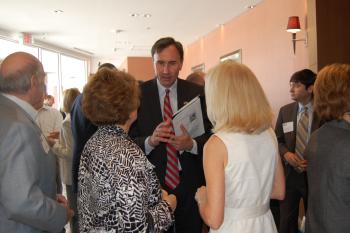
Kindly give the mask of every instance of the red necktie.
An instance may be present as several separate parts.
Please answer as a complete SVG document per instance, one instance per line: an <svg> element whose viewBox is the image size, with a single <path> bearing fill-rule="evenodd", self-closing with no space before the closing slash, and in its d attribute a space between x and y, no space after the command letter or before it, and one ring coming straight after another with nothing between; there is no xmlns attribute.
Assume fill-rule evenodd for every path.
<svg viewBox="0 0 350 233"><path fill-rule="evenodd" d="M169 188L174 189L176 188L180 181L179 175L178 162L177 152L176 149L170 144L168 143L166 144L167 158L166 172L165 179L165 183ZM170 102L169 95L170 90L166 88L166 95L164 99L164 122L168 119L172 119L172 110ZM173 126L171 122L172 134L174 134Z"/></svg>

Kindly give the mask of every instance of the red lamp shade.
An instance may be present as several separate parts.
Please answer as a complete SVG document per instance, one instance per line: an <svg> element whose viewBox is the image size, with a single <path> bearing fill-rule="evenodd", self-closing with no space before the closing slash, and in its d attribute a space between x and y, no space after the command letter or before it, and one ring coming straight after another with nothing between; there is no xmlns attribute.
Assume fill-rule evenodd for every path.
<svg viewBox="0 0 350 233"><path fill-rule="evenodd" d="M287 27L287 31L293 33L299 32L301 30L300 28L300 24L299 17L297 16L292 16L290 17L289 18Z"/></svg>

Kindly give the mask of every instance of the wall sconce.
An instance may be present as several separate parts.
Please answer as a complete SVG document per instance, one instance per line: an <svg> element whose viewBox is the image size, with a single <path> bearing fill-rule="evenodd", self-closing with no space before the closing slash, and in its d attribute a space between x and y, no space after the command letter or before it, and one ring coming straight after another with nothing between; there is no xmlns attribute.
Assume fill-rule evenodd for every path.
<svg viewBox="0 0 350 233"><path fill-rule="evenodd" d="M307 45L307 33L304 39L296 39L296 33L300 31L301 31L299 17L297 16L292 16L288 18L287 32L288 32L292 33L293 51L295 55L296 45L296 41L304 41L305 45Z"/></svg>

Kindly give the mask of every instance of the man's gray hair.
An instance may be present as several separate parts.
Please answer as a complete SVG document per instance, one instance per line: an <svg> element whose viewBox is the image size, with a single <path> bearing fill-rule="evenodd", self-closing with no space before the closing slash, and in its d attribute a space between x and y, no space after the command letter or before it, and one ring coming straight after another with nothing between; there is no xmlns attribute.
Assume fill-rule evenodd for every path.
<svg viewBox="0 0 350 233"><path fill-rule="evenodd" d="M24 94L30 89L31 83L31 78L33 75L37 75L40 70L40 63L35 62L31 62L27 64L27 65L22 67L22 68L10 73L4 74L3 69L2 70L0 66L0 92L9 93L13 93Z"/></svg>

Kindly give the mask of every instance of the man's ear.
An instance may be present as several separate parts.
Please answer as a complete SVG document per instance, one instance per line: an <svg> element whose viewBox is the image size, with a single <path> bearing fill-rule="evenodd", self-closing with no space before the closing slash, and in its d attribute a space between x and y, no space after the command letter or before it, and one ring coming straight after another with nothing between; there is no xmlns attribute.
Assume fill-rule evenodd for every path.
<svg viewBox="0 0 350 233"><path fill-rule="evenodd" d="M313 93L313 91L314 85L310 85L307 89L307 90L309 93Z"/></svg>
<svg viewBox="0 0 350 233"><path fill-rule="evenodd" d="M180 71L181 71L183 64L183 59L180 64L179 72Z"/></svg>
<svg viewBox="0 0 350 233"><path fill-rule="evenodd" d="M34 74L31 76L31 87L30 85L31 88L38 85L38 81Z"/></svg>

